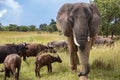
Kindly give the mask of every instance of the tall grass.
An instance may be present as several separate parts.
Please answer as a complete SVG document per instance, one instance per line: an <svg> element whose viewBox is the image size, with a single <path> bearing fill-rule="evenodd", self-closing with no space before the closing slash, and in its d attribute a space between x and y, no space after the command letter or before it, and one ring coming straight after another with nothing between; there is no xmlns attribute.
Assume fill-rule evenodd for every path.
<svg viewBox="0 0 120 80"><path fill-rule="evenodd" d="M91 71L89 75L90 80L120 80L120 50L119 45L120 47L120 41L116 41L114 46L110 47L102 46L96 47L96 46L92 48L90 55L89 62L91 67ZM41 79L35 77L34 68L35 70L34 60L35 62L35 57L33 57L27 58L27 60L26 62L22 61L22 64L20 74L20 80L78 80L78 78L77 73L72 73L70 70L70 62L69 55L67 51L58 51L59 56L62 58L63 62L61 63L54 63L52 64L53 70L52 74L48 74L47 71L47 67L43 67L40 72L41 72ZM38 43L47 44L47 42L54 40L66 40L66 37L59 35L59 33L47 33L43 32L39 34L37 33L39 32L0 32L0 44L11 43L16 42L14 43L25 42ZM0 80L3 80L4 76L4 73L0 73ZM0 64L0 68L4 67L2 66L4 65ZM78 64L78 68L79 70L79 66ZM8 79L11 80L12 78Z"/></svg>

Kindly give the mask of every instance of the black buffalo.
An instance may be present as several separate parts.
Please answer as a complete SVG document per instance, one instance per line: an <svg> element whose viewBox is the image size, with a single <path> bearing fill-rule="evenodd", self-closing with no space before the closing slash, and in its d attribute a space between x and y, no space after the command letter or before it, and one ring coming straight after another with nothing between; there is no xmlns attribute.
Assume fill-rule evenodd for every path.
<svg viewBox="0 0 120 80"><path fill-rule="evenodd" d="M29 49L27 48L25 43L21 43L19 44L8 44L0 45L0 63L3 63L7 55L14 53L15 53L21 56L22 57L23 55L23 59L25 62L26 58L26 56L25 52L26 54L26 49Z"/></svg>

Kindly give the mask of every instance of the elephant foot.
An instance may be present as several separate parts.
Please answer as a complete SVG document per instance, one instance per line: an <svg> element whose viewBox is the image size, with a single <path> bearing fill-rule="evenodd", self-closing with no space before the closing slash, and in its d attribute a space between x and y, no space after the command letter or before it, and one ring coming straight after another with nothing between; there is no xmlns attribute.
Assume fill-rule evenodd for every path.
<svg viewBox="0 0 120 80"><path fill-rule="evenodd" d="M79 72L78 76L80 77L83 76L87 76L89 74L90 70L90 68L88 64L87 67L86 66L85 71L83 71ZM81 67L81 69L82 69L82 68Z"/></svg>
<svg viewBox="0 0 120 80"><path fill-rule="evenodd" d="M83 76L79 77L79 80L89 80L88 77L89 76Z"/></svg>
<svg viewBox="0 0 120 80"><path fill-rule="evenodd" d="M77 75L80 77L80 76L84 76L88 75L89 71L87 72L81 72Z"/></svg>
<svg viewBox="0 0 120 80"><path fill-rule="evenodd" d="M81 72L78 74L79 78L79 80L88 80L88 75L89 71L85 72Z"/></svg>

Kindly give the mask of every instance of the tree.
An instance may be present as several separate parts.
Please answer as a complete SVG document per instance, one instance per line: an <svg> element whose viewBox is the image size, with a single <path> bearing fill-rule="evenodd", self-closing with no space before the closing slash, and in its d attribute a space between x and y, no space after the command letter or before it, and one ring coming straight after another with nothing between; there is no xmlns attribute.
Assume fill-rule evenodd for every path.
<svg viewBox="0 0 120 80"><path fill-rule="evenodd" d="M53 31L57 31L56 23L52 18L51 21L49 25L49 26L53 27Z"/></svg>
<svg viewBox="0 0 120 80"><path fill-rule="evenodd" d="M2 28L3 26L1 22L0 25L0 31L4 30Z"/></svg>
<svg viewBox="0 0 120 80"><path fill-rule="evenodd" d="M50 26L47 26L47 32L51 32L50 33L54 32L54 28Z"/></svg>
<svg viewBox="0 0 120 80"><path fill-rule="evenodd" d="M26 26L22 25L21 27L20 25L20 31L25 31L23 32L29 31L29 28Z"/></svg>
<svg viewBox="0 0 120 80"><path fill-rule="evenodd" d="M100 11L102 20L101 29L100 28L101 31L100 32L104 35L108 36L109 35L116 35L114 34L119 35L120 32L119 33L118 30L120 31L120 26L119 28L118 26L120 25L120 7L119 3L120 5L120 0L95 0L95 2L97 5Z"/></svg>
<svg viewBox="0 0 120 80"><path fill-rule="evenodd" d="M8 29L10 31L17 31L17 25L15 24L9 24Z"/></svg>
<svg viewBox="0 0 120 80"><path fill-rule="evenodd" d="M47 24L45 22L44 24L40 24L39 29L39 30L43 31L47 30L46 29Z"/></svg>
<svg viewBox="0 0 120 80"><path fill-rule="evenodd" d="M30 25L29 28L30 31L35 31L36 30L36 26L34 25Z"/></svg>

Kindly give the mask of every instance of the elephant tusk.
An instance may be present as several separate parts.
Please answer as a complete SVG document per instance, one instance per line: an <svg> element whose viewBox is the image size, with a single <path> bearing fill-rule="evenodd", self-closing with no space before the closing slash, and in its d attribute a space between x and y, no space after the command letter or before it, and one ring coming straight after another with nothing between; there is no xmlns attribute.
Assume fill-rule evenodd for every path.
<svg viewBox="0 0 120 80"><path fill-rule="evenodd" d="M77 42L76 37L74 31L73 32L74 42L79 48L80 44Z"/></svg>
<svg viewBox="0 0 120 80"><path fill-rule="evenodd" d="M90 36L89 35L87 39L89 43L90 40Z"/></svg>
<svg viewBox="0 0 120 80"><path fill-rule="evenodd" d="M80 46L76 39L76 37L74 37L74 43L78 46Z"/></svg>

